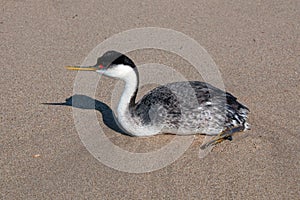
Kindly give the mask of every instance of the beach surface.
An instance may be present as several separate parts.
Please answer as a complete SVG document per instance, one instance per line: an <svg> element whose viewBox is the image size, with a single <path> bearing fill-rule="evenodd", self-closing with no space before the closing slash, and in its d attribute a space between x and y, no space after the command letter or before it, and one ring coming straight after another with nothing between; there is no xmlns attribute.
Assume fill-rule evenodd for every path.
<svg viewBox="0 0 300 200"><path fill-rule="evenodd" d="M16 1L4 0L0 2L1 8L0 18L1 114L0 161L0 199L299 199L300 193L300 100L300 2L295 0L261 1L224 1L220 0L206 1L36 1ZM117 80L101 77L96 86L94 97L84 93L74 92L78 76L77 72L65 70L64 65L81 65L95 47L116 34L133 28L158 27L180 32L193 39L204 48L214 61L219 71L226 90L234 95L250 109L249 121L252 125L251 130L233 137L233 141L226 141L219 144L203 157L199 159L199 148L206 137L202 135L192 138L191 144L173 161L163 167L164 156L169 155L163 153L156 158L150 157L141 163L129 162L119 153L120 163L109 164L112 155L109 148L97 157L92 151L110 144L123 152L128 152L135 156L143 153L156 152L169 144L179 141L175 153L182 150L181 145L192 137L180 138L169 135L164 135L146 138L138 138L122 135L115 127L110 109L115 110L120 84ZM171 52L151 48L136 50L128 53L138 66L147 63L158 63L169 67L189 80L205 80L186 59ZM89 133L95 130L92 125L95 121L86 120L82 128L73 112L96 116L96 123L101 127L103 140L97 137L89 140L79 133L80 128ZM147 84L139 89L138 99L157 84ZM79 94L84 105L73 105L71 100ZM103 146L93 146L93 150L86 147L92 140L102 142ZM152 168L144 165L152 159L156 160ZM87 72L93 78L101 76ZM157 70L157 75L163 73Z"/></svg>

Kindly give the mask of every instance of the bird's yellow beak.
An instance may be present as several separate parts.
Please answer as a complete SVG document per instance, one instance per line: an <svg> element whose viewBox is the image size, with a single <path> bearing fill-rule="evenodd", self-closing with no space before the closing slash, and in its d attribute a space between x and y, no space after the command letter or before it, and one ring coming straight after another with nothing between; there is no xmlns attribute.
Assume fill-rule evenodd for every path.
<svg viewBox="0 0 300 200"><path fill-rule="evenodd" d="M65 68L69 70L84 71L95 71L98 69L94 66L65 66Z"/></svg>

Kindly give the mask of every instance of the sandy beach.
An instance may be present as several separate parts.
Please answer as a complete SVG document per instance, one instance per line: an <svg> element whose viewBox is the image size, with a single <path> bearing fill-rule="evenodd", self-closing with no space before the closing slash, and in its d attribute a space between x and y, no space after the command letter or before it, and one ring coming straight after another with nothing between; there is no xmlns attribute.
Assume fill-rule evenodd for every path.
<svg viewBox="0 0 300 200"><path fill-rule="evenodd" d="M300 122L300 2L296 0L260 1L223 1L219 0L207 1L36 1L15 1L5 0L0 3L2 12L0 13L1 117L0 158L0 199L300 199ZM215 62L221 75L226 90L234 95L251 110L249 120L251 124L251 130L237 135L232 141L226 141L217 145L205 158L199 159L199 147L204 139L204 135L196 136L190 145L178 159L162 168L144 173L130 173L110 167L100 161L86 148L78 131L74 111L85 112L96 116L106 138L114 145L129 152L138 153L150 152L161 148L173 141L174 135L163 135L147 138L136 138L120 134L114 127L111 119L104 119L101 109L76 107L66 100L74 95L74 89L77 73L64 69L65 65L81 65L87 56L96 46L114 35L127 30L145 27L159 27L180 32L193 39L203 47ZM142 49L128 53L138 65L146 63L159 63L170 67L189 80L197 80L202 78L188 61L173 53L155 49ZM95 99L90 96L84 96L85 102L95 102L102 106L115 111L112 96L117 80L101 77L96 90ZM141 87L138 95L139 99L156 84Z"/></svg>

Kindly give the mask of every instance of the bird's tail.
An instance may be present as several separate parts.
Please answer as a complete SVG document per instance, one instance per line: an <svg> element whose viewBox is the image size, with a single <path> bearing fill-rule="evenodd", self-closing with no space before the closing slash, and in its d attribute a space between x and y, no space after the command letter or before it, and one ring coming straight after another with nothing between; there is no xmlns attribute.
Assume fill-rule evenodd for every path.
<svg viewBox="0 0 300 200"><path fill-rule="evenodd" d="M250 130L250 124L246 121L248 121L248 117L249 109L243 105L236 101L233 105L227 105L226 108L227 115L228 121L227 128L238 127L243 127L243 130Z"/></svg>

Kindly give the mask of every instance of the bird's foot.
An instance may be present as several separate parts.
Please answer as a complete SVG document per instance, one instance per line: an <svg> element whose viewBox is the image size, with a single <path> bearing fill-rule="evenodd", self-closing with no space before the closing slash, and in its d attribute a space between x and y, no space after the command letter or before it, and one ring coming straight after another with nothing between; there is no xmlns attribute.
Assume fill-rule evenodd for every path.
<svg viewBox="0 0 300 200"><path fill-rule="evenodd" d="M224 141L225 140L230 140L230 141L232 140L232 136L234 133L239 132L244 130L244 127L242 126L237 126L239 127L229 128L228 128L223 131L216 136L210 141L204 144L200 147L202 150L210 146L215 145Z"/></svg>

